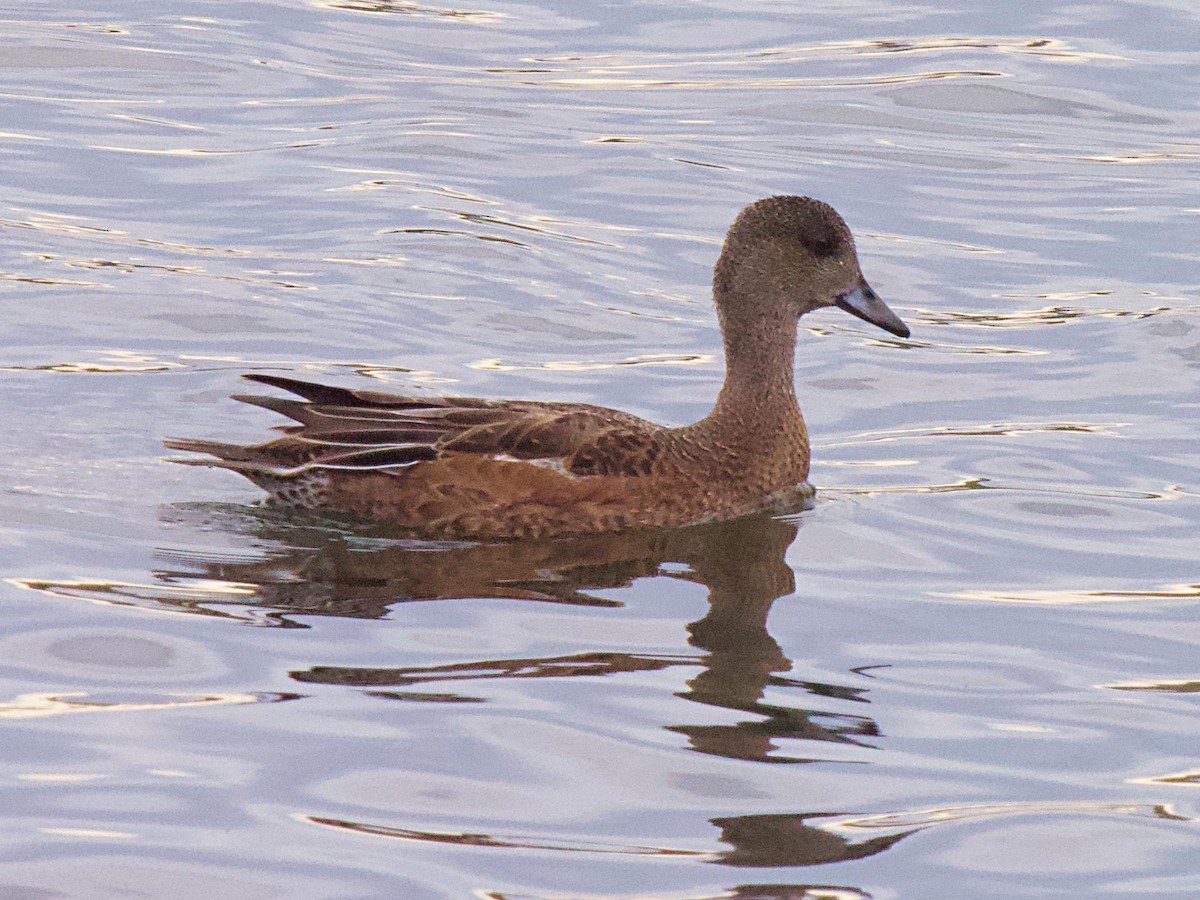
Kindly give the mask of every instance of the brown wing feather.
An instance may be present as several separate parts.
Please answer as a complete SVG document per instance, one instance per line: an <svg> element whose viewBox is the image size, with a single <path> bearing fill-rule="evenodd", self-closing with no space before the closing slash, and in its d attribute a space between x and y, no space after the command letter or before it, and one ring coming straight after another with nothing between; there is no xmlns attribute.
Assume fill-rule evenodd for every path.
<svg viewBox="0 0 1200 900"><path fill-rule="evenodd" d="M629 414L584 404L498 401L463 397L422 398L332 387L279 376L255 373L244 376L250 380L287 390L303 400L238 394L236 399L277 412L299 424L280 427L285 437L248 447L209 442L171 439L165 443L172 448L208 453L240 466L293 469L300 466L346 469L376 469L407 466L420 461L458 454L528 460L561 461L561 469L575 475L641 475L650 473L660 447L654 436L662 427Z"/></svg>
<svg viewBox="0 0 1200 900"><path fill-rule="evenodd" d="M469 429L461 434L439 442L439 448L445 451L507 456L526 460L561 459L564 467L577 474L601 474L607 452L604 447L612 444L611 435L615 432L631 433L659 427L636 419L615 428L610 415L593 407L577 406L551 409L530 409L512 410L503 420ZM588 461L575 468L581 453L600 462L600 466L590 471Z"/></svg>
<svg viewBox="0 0 1200 900"><path fill-rule="evenodd" d="M630 477L646 476L651 474L662 453L663 445L657 434L661 427L648 424L649 428L631 428L626 426L608 427L577 449L566 466L572 473L580 476L595 475L608 475Z"/></svg>

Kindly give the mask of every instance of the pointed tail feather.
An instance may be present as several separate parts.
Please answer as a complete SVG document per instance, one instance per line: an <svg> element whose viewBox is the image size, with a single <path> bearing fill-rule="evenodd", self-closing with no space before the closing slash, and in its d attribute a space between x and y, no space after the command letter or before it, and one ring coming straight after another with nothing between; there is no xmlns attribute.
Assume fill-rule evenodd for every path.
<svg viewBox="0 0 1200 900"><path fill-rule="evenodd" d="M224 461L248 460L252 458L248 452L248 448L241 445L201 439L177 438L169 437L163 439L162 443L166 449L197 453L210 454ZM172 458L171 461L192 464L200 464L213 465L215 461L201 460L189 458Z"/></svg>
<svg viewBox="0 0 1200 900"><path fill-rule="evenodd" d="M261 373L244 373L242 377L248 380L278 388L297 395L313 403L325 406L337 406L361 408L365 406L401 407L420 402L419 400L367 390L356 390L320 384L292 378Z"/></svg>
<svg viewBox="0 0 1200 900"><path fill-rule="evenodd" d="M266 409L287 417L303 424L309 424L313 418L313 411L311 406L308 402L287 398L241 394L235 394L230 397L236 401Z"/></svg>
<svg viewBox="0 0 1200 900"><path fill-rule="evenodd" d="M328 386L293 378L262 373L244 373L242 377L248 380L282 389L316 403L336 405L352 404L357 401L353 392L347 389Z"/></svg>
<svg viewBox="0 0 1200 900"><path fill-rule="evenodd" d="M326 429L345 430L347 422L385 422L396 421L396 413L391 410L359 404L355 406L333 406L288 398L241 394L236 394L231 397L237 401L269 410L297 421L319 433Z"/></svg>
<svg viewBox="0 0 1200 900"><path fill-rule="evenodd" d="M467 398L428 398L399 395L366 389L351 389L325 385L293 378L262 373L244 373L242 377L248 380L285 390L320 406L351 408L360 413L373 408L380 410L398 410L416 408L490 405L489 402Z"/></svg>

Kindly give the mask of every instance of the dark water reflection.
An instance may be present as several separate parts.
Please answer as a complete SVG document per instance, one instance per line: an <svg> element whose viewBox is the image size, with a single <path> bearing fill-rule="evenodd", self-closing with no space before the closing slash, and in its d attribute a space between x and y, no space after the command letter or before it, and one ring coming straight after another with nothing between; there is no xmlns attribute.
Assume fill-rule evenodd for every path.
<svg viewBox="0 0 1200 900"><path fill-rule="evenodd" d="M295 627L310 615L381 619L394 604L474 598L496 598L605 608L623 605L597 593L649 577L682 579L708 588L708 613L687 626L689 644L703 653L667 655L596 650L563 656L483 659L429 666L314 666L290 673L297 683L363 687L370 696L408 702L467 703L485 701L469 692L470 684L514 679L607 677L679 667L699 669L678 697L746 716L731 725L672 723L663 726L686 737L692 750L729 759L775 763L824 762L818 748L823 741L868 747L881 730L871 717L831 712L820 707L820 697L868 704L864 689L850 685L802 681L784 676L793 666L767 628L772 603L796 591L795 573L784 556L799 531L795 522L760 516L698 527L514 543L454 545L357 537L330 527L301 528L266 517L255 519L255 540L287 546L258 561L210 560L198 566L160 569L155 576L166 584L198 579L242 585L258 596L274 622ZM806 866L865 857L886 850L912 829L858 841L809 823L844 814L824 811L710 818L727 850L721 852L579 844L549 837L533 840L495 834L438 832L326 817L311 817L314 823L373 835L439 843L517 849L555 849L643 855L689 856L736 867ZM763 702L768 687L798 693L815 705L787 706ZM777 755L780 739L813 741L811 756ZM803 896L808 888L783 887L790 892L771 896Z"/></svg>
<svg viewBox="0 0 1200 900"><path fill-rule="evenodd" d="M671 724L669 729L686 735L693 750L722 757L770 762L810 762L818 759L776 755L777 739L797 739L871 746L862 740L880 734L874 720L812 708L780 706L763 702L768 686L797 690L809 696L867 703L862 688L797 680L783 676L793 665L766 628L772 603L796 591L795 573L784 556L799 530L793 522L763 516L698 527L512 543L457 544L363 538L328 527L301 528L266 517L255 520L255 539L278 547L261 560L211 559L154 573L167 590L146 592L142 600L210 615L221 601L197 604L194 596L172 602L168 586L197 581L239 586L239 606L252 594L271 622L286 627L303 627L302 617L315 615L378 619L399 602L493 598L605 608L624 605L598 592L628 586L639 578L664 577L703 585L709 590L707 615L688 625L688 643L703 655L643 654L597 650L564 656L488 659L425 667L370 667L316 666L291 673L296 682L370 687L372 695L407 701L469 702L478 698L460 691L471 682L511 679L593 677L680 667L700 669L679 697L754 717L733 725Z"/></svg>
<svg viewBox="0 0 1200 900"><path fill-rule="evenodd" d="M311 817L313 824L381 837L452 845L517 850L538 850L654 857L689 858L734 867L767 868L803 867L861 859L884 851L917 829L856 841L828 831L807 821L837 818L837 813L751 815L710 819L711 824L720 829L719 841L730 846L729 850L714 853L673 848L591 843L571 843L546 839L528 840L474 832L468 833L432 832L356 821ZM811 889L811 886L781 886L790 890Z"/></svg>

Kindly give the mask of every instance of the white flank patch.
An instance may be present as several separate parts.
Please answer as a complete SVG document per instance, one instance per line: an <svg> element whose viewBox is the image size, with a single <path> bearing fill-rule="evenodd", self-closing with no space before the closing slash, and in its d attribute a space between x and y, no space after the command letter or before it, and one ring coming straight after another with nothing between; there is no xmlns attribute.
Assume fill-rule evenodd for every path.
<svg viewBox="0 0 1200 900"><path fill-rule="evenodd" d="M564 458L560 457L529 459L522 459L506 454L496 454L492 457L497 461L520 463L536 466L554 471L566 477L573 478L579 477L566 468Z"/></svg>

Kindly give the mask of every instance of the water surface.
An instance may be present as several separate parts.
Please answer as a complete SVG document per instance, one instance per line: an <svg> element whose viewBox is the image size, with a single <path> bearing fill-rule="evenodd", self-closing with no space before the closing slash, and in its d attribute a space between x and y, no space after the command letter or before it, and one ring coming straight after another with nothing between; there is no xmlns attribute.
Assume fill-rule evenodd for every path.
<svg viewBox="0 0 1200 900"><path fill-rule="evenodd" d="M544 4L485 0L459 7L378 1L115 4L9 11L0 58L2 389L0 727L3 731L0 894L15 897L186 897L789 898L1087 896L1194 897L1200 890L1198 704L1200 298L1197 294L1200 128L1196 10L1185 2L912 6L867 0L793 10L767 3ZM797 515L673 533L510 545L415 545L363 527L282 519L258 508L255 488L230 475L162 463L164 435L261 440L274 417L229 401L243 371L269 371L381 390L586 400L681 425L706 413L723 375L707 284L724 229L745 202L773 193L813 194L837 206L855 231L866 277L914 329L901 341L833 310L804 319L795 371L814 446L815 509Z"/></svg>

